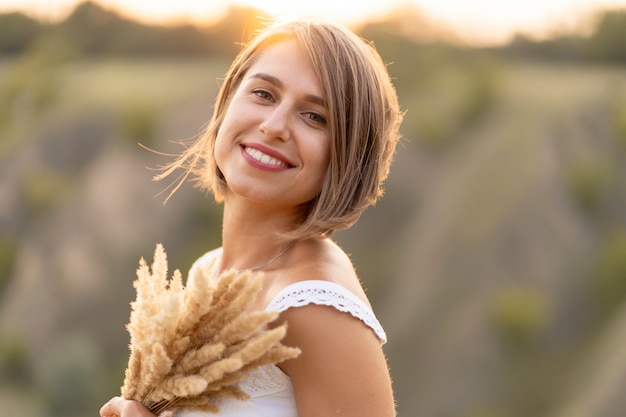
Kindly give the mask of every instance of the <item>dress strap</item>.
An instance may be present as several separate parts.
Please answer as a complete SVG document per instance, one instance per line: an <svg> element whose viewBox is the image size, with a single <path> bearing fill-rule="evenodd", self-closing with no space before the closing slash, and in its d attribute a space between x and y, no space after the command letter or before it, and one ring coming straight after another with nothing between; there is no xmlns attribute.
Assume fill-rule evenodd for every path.
<svg viewBox="0 0 626 417"><path fill-rule="evenodd" d="M290 285L284 288L275 296L266 309L275 311L282 312L290 308L300 307L312 304L328 306L332 307L342 312L348 313L360 320L366 325L372 329L383 344L387 342L386 335L380 323L371 309L363 301L350 291L335 283L321 280L303 280Z"/></svg>

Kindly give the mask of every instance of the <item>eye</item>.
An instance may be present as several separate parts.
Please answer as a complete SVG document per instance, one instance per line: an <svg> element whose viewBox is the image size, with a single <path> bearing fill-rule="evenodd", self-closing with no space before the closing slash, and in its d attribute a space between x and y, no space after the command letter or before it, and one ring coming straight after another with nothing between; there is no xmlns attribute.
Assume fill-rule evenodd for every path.
<svg viewBox="0 0 626 417"><path fill-rule="evenodd" d="M271 101L273 101L273 97L271 93L265 90L261 89L255 89L254 91L253 89L253 94L264 100Z"/></svg>
<svg viewBox="0 0 626 417"><path fill-rule="evenodd" d="M326 125L326 118L320 114L315 112L308 112L305 114L307 119L308 119L316 124L322 125Z"/></svg>

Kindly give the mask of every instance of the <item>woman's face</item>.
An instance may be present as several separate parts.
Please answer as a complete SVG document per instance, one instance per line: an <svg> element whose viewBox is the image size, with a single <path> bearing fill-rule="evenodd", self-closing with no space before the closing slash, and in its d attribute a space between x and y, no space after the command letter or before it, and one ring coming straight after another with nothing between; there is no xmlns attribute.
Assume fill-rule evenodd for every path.
<svg viewBox="0 0 626 417"><path fill-rule="evenodd" d="M231 101L217 135L214 153L216 162L227 183L226 200L234 194L259 203L285 208L291 210L313 199L319 194L329 162L330 142L327 123L329 117L320 85L313 67L295 39L285 39L264 48L244 76Z"/></svg>

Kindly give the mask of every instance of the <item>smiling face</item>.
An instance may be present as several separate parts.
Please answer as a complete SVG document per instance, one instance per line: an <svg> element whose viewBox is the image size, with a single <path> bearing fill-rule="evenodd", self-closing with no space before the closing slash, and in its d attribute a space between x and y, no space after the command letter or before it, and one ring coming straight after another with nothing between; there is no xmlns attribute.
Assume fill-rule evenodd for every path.
<svg viewBox="0 0 626 417"><path fill-rule="evenodd" d="M295 39L285 39L268 45L257 57L246 73L231 100L216 137L214 157L227 185L226 198L236 195L259 203L297 210L303 204L313 199L319 194L329 164L330 146L327 121L329 117L321 87L311 63Z"/></svg>
<svg viewBox="0 0 626 417"><path fill-rule="evenodd" d="M297 206L299 216L292 231L285 232L295 239L325 236L354 224L365 209L373 204L382 193L382 185L389 171L396 145L401 135L399 129L403 114L384 62L371 44L347 28L329 23L295 20L271 25L243 48L231 64L217 95L213 114L204 132L155 178L164 179L180 169L185 171L174 184L170 196L189 178L194 179L198 188L211 192L218 203L235 195L262 203L287 205L292 212Z"/></svg>

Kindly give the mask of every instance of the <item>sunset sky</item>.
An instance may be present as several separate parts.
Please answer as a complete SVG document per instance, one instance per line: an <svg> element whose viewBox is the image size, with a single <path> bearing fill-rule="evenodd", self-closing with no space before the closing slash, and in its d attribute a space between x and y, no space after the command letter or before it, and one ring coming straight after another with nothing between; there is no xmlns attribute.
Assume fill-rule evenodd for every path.
<svg viewBox="0 0 626 417"><path fill-rule="evenodd" d="M424 0L323 0L305 1L283 0L96 0L101 4L114 8L125 14L151 22L168 22L186 20L201 22L219 17L229 4L251 5L279 17L305 15L328 18L349 24L365 19L380 16L393 8L403 4L415 5L426 16L458 33L469 42L480 43L499 43L505 41L513 34L519 31L541 37L555 30L570 30L588 25L593 12L601 8L626 8L626 0ZM32 15L49 19L62 19L80 0L0 0L0 12L20 10Z"/></svg>

